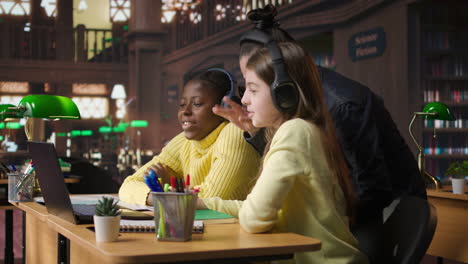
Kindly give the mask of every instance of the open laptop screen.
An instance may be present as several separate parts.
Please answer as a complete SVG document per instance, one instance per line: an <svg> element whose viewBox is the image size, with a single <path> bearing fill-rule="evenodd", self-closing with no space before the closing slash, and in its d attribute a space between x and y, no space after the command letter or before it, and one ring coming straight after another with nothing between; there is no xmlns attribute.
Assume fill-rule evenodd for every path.
<svg viewBox="0 0 468 264"><path fill-rule="evenodd" d="M46 207L49 213L57 216L63 219L76 224L85 222L88 223L92 222L92 215L83 218L77 219L73 209L68 190L65 184L64 178L59 164L54 145L52 143L28 141L28 148L34 164L37 178L39 182Z"/></svg>

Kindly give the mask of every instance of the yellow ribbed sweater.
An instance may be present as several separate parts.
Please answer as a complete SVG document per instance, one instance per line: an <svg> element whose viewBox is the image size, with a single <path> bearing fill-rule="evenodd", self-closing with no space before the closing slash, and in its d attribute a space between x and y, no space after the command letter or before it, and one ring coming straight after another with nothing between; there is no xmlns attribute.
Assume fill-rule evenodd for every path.
<svg viewBox="0 0 468 264"><path fill-rule="evenodd" d="M243 138L242 131L232 124L223 122L205 138L199 141L186 139L183 132L176 136L162 149L161 153L146 164L131 176L126 178L119 191L119 198L123 201L128 203L145 204L150 190L144 182L145 173L150 164L162 163L168 166L175 172L177 177L181 177L187 174L191 174L191 185L202 187L198 197L220 197L224 199L244 200L253 183L252 180L257 174L260 157L254 149Z"/></svg>
<svg viewBox="0 0 468 264"><path fill-rule="evenodd" d="M350 231L346 215L344 195L328 166L320 135L319 128L302 119L293 119L282 124L273 137L269 150L264 159L263 170L255 186L245 201L228 201L217 198L204 199L205 205L212 210L221 211L239 217L242 228L248 232L257 233L273 230L277 232L292 232L320 239L323 247L318 251L295 254L293 262L304 264L367 264L367 257L358 250L358 243Z"/></svg>

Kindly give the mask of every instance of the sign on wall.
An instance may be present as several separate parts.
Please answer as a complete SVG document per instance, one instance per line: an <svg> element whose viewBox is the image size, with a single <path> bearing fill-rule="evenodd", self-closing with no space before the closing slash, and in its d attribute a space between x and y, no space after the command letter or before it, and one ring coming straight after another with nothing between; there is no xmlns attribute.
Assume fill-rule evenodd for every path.
<svg viewBox="0 0 468 264"><path fill-rule="evenodd" d="M386 46L386 35L384 29L381 27L373 29L364 32L360 32L353 35L348 42L349 57L354 61L380 56L384 53Z"/></svg>

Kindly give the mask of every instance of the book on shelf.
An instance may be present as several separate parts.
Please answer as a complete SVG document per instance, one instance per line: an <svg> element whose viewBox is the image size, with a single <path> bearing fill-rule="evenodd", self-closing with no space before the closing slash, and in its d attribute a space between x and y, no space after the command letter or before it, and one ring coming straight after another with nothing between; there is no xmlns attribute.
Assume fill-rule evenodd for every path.
<svg viewBox="0 0 468 264"><path fill-rule="evenodd" d="M468 89L464 83L465 82L453 81L446 81L434 80L430 81L426 79L423 83L423 89L424 102L428 102L437 101L446 102L452 104L460 103L468 101Z"/></svg>
<svg viewBox="0 0 468 264"><path fill-rule="evenodd" d="M463 115L459 114L454 115L459 116L456 120L452 121L438 120L431 120L425 119L424 122L424 127L427 128L468 128L468 119L465 119L461 117Z"/></svg>

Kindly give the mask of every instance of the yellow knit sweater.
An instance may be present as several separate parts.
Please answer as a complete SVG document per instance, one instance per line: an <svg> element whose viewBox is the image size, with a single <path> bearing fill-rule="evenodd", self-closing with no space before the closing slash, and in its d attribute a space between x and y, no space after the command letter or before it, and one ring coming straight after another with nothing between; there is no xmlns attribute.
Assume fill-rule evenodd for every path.
<svg viewBox="0 0 468 264"><path fill-rule="evenodd" d="M206 206L212 210L221 211L239 217L241 226L248 232L257 233L273 230L277 232L292 232L320 239L323 247L318 252L296 253L292 262L306 264L367 264L367 257L358 250L358 243L350 231L346 215L344 195L329 169L318 128L302 119L293 119L282 124L274 136L269 150L264 159L263 170L255 186L245 201L227 201L217 198L204 199Z"/></svg>
<svg viewBox="0 0 468 264"><path fill-rule="evenodd" d="M144 181L145 173L150 164L162 163L168 166L180 177L191 174L191 186L201 186L200 197L220 197L224 199L244 199L253 184L252 180L257 174L260 157L254 149L244 140L241 130L227 122L223 122L205 138L199 141L186 139L183 132L176 136L162 149L161 153L124 181L119 191L119 198L123 201L128 203L145 204L150 191Z"/></svg>

